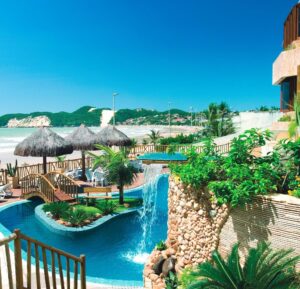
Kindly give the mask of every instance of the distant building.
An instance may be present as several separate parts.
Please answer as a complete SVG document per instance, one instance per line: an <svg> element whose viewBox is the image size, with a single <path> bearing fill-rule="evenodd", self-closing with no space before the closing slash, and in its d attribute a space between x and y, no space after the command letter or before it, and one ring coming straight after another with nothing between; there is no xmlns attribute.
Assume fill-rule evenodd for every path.
<svg viewBox="0 0 300 289"><path fill-rule="evenodd" d="M273 64L273 85L280 85L281 87L280 107L281 111L289 111L293 110L294 100L296 94L300 92L300 4L298 3L293 7L284 24L284 34L283 47L284 51L282 51Z"/></svg>

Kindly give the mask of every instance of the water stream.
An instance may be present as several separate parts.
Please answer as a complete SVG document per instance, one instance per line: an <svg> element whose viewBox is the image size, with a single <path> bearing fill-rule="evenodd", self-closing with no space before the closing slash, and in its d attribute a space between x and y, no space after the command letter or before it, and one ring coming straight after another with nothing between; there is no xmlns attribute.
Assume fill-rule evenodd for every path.
<svg viewBox="0 0 300 289"><path fill-rule="evenodd" d="M138 218L141 225L142 231L141 239L139 243L136 248L136 252L128 256L134 263L144 264L150 254L146 252L146 248L147 248L151 239L152 228L157 220L158 216L158 199L157 201L158 193L158 184L159 176L161 173L162 165L158 164L151 164L149 165L143 165L144 173L144 178L145 184L143 188L142 194L143 200L143 207L139 210L139 214Z"/></svg>

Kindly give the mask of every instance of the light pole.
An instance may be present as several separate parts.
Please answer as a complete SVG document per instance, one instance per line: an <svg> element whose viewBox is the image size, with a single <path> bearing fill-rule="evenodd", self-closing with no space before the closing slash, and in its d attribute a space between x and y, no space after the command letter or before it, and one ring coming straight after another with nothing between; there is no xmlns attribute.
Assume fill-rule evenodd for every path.
<svg viewBox="0 0 300 289"><path fill-rule="evenodd" d="M115 98L118 94L119 96L119 93L115 92L112 94L113 108L112 106L113 112L113 126L115 126Z"/></svg>
<svg viewBox="0 0 300 289"><path fill-rule="evenodd" d="M171 138L171 102L168 102L169 114L169 132Z"/></svg>
<svg viewBox="0 0 300 289"><path fill-rule="evenodd" d="M191 113L191 126L193 126L193 108L191 105L190 109Z"/></svg>

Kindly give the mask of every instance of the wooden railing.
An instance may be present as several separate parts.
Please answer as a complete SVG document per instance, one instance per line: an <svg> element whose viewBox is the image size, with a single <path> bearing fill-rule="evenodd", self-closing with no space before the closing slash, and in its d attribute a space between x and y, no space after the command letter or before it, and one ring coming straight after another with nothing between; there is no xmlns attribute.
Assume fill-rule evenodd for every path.
<svg viewBox="0 0 300 289"><path fill-rule="evenodd" d="M35 196L39 196L43 198L46 202L54 202L55 200L55 193L56 189L55 188L51 183L45 176L38 174L29 174L20 180L21 192L22 197L25 198L29 198Z"/></svg>
<svg viewBox="0 0 300 289"><path fill-rule="evenodd" d="M48 172L53 171L64 171L73 170L79 168L81 168L82 161L81 157L80 159L69 160L52 162L48 162L47 165L47 170ZM22 166L18 167L17 172L17 176L21 179L27 175L30 174L42 174L43 172L43 164L33 164L35 165L30 165ZM86 167L90 167L92 161L90 157L86 157Z"/></svg>
<svg viewBox="0 0 300 289"><path fill-rule="evenodd" d="M47 172L53 171L57 172L60 171L64 171L73 170L81 167L82 159L76 159L72 160L67 160L60 162L47 162ZM135 157L140 154L156 152L167 152L170 146L166 145L137 145L130 149L130 156ZM43 174L43 164L35 164L31 165L22 166L18 167L17 172L17 176L19 180L30 174ZM196 151L196 152L200 153L204 150L202 146L188 145L172 145L172 149L173 149L177 152L185 153L193 147ZM228 153L230 148L230 143L225 144L216 146L216 151L223 154ZM8 181L7 175L7 170L0 170L0 185L5 185ZM86 167L92 167L92 160L89 156L86 159Z"/></svg>
<svg viewBox="0 0 300 289"><path fill-rule="evenodd" d="M1 186L7 184L8 182L8 174L7 170L1 169L0 172L0 184Z"/></svg>
<svg viewBox="0 0 300 289"><path fill-rule="evenodd" d="M22 234L19 230L15 230L14 233L7 238L0 240L0 249L5 257L0 260L0 288L17 289L25 289L38 288L55 289L60 288L65 289L86 289L86 263L84 255L77 257L58 249L52 247ZM22 244L25 252L26 259L22 261ZM9 246L11 244L13 248L12 255ZM72 273L71 266L74 268Z"/></svg>
<svg viewBox="0 0 300 289"><path fill-rule="evenodd" d="M78 194L81 193L82 189L81 188L74 180L67 176L59 172L50 172L45 175L45 177L52 185L56 189L63 191L64 193L69 195L77 200L78 200Z"/></svg>
<svg viewBox="0 0 300 289"><path fill-rule="evenodd" d="M203 146L197 146L190 144L192 145L170 145L172 146L166 145L136 145L135 147L131 148L130 153L131 154L135 156L140 154L158 152L167 152L169 148L171 148L176 152L186 153L186 152L192 148L194 148L197 153L199 153L203 152ZM222 154L228 153L230 149L230 143L226 143L228 144L218 145L215 147L216 151Z"/></svg>

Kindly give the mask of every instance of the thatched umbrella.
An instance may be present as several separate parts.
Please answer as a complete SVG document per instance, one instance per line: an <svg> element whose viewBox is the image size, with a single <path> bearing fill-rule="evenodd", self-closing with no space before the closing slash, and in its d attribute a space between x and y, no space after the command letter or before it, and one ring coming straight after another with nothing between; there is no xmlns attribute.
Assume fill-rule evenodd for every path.
<svg viewBox="0 0 300 289"><path fill-rule="evenodd" d="M117 129L113 126L108 126L104 128L97 134L96 133L96 138L100 140L102 144L106 145L107 146L130 146L132 143L131 139L126 135L124 133Z"/></svg>
<svg viewBox="0 0 300 289"><path fill-rule="evenodd" d="M20 156L24 156L43 157L43 169L45 175L47 172L47 157L54 157L67 154L71 154L73 151L72 145L63 138L48 128L44 127L40 128L31 135L18 144L15 149L14 154Z"/></svg>
<svg viewBox="0 0 300 289"><path fill-rule="evenodd" d="M81 151L82 157L82 178L85 182L86 178L86 174L85 176L86 169L85 160L85 151L90 150L95 150L95 144L97 144L101 143L99 139L97 138L96 137L95 133L90 130L89 128L84 125L82 125L76 129L69 135L65 138L67 141L71 143L75 151L76 150Z"/></svg>

